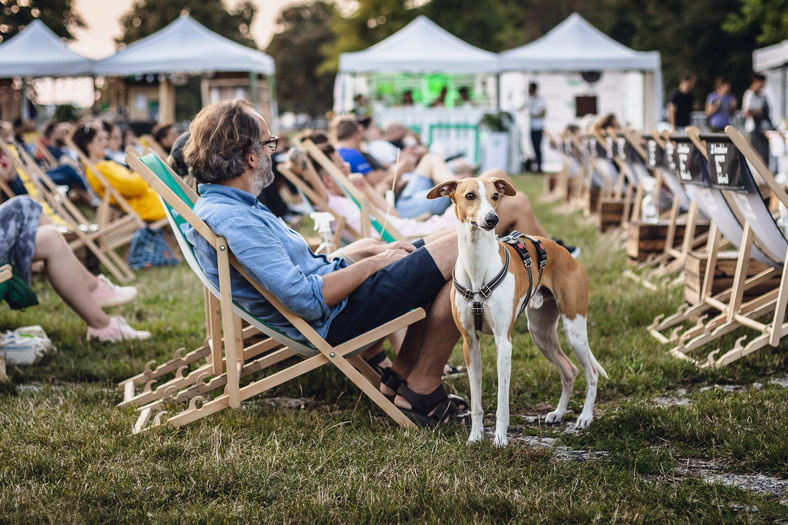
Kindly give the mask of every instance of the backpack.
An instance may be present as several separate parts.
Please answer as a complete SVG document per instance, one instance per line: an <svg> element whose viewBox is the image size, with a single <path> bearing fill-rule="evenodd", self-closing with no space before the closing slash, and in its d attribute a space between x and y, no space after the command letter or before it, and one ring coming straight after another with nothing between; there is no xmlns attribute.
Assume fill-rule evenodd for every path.
<svg viewBox="0 0 788 525"><path fill-rule="evenodd" d="M128 252L126 258L127 265L132 269L140 269L149 268L155 266L168 266L177 264L178 260L173 253L166 241L162 229L142 228L133 234L130 243Z"/></svg>

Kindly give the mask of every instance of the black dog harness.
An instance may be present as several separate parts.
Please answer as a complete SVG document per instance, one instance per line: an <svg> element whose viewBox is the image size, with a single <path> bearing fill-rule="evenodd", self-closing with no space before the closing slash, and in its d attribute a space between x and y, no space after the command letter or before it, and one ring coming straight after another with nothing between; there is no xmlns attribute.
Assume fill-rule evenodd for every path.
<svg viewBox="0 0 788 525"><path fill-rule="evenodd" d="M520 256L526 269L529 282L528 292L518 315L518 317L529 303L533 293L539 286L547 260L547 254L540 240L513 230L513 232L498 241L513 246ZM463 286L457 281L453 270L453 283L456 290L468 301L472 301L472 312L474 320L474 327L476 331L482 331L483 315L483 302L491 295L493 290L504 278L508 269L510 261L509 251L505 249L505 261L502 269L491 282L483 286L476 292ZM539 273L536 287L533 287L533 278L531 268L532 262L528 251L519 238L524 236L533 243L537 253L537 264ZM472 300L477 293L482 296L480 301Z"/></svg>

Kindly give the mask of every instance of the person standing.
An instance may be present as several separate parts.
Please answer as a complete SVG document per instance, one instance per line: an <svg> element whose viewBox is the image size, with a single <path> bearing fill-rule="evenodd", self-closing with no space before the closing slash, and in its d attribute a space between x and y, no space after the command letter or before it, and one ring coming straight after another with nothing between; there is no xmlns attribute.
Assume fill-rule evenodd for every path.
<svg viewBox="0 0 788 525"><path fill-rule="evenodd" d="M682 74L678 89L673 92L669 99L667 107L667 118L674 131L682 131L691 124L691 113L695 107L694 97L692 91L695 87L696 77L694 73L687 71Z"/></svg>
<svg viewBox="0 0 788 525"><path fill-rule="evenodd" d="M765 75L758 73L754 73L750 87L746 90L743 96L742 107L742 113L746 117L745 126L745 131L749 134L749 139L754 148L759 154L768 166L770 156L768 139L764 132L774 128L771 122L768 102L763 92L766 80Z"/></svg>
<svg viewBox="0 0 788 525"><path fill-rule="evenodd" d="M530 82L528 88L528 92L529 96L526 102L526 108L529 116L531 141L534 152L535 164L535 171L542 174L542 141L544 126L544 118L546 114L546 106L544 101L538 94L538 85L534 82Z"/></svg>
<svg viewBox="0 0 788 525"><path fill-rule="evenodd" d="M718 77L715 82L715 91L709 94L706 100L705 111L711 131L719 132L723 131L726 126L730 124L733 114L737 107L737 102L735 97L730 94L730 81L722 77Z"/></svg>

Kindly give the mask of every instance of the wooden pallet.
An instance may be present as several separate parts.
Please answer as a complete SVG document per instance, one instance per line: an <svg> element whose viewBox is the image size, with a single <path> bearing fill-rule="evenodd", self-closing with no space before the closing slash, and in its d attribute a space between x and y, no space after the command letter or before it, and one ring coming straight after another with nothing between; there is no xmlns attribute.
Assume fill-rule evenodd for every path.
<svg viewBox="0 0 788 525"><path fill-rule="evenodd" d="M691 252L687 257L685 264L685 300L692 305L700 302L700 292L704 281L707 263L707 255L703 252ZM730 288L733 284L738 256L737 251L725 251L719 253L711 291L713 295ZM777 275L771 279L744 292L745 299L756 297L780 286L780 276ZM767 269L765 265L755 260L750 260L747 277L751 277Z"/></svg>
<svg viewBox="0 0 788 525"><path fill-rule="evenodd" d="M626 247L626 252L630 263L639 263L647 260L650 255L663 253L669 226L668 220L662 220L657 223L645 223L638 221L630 223ZM674 239L673 246L679 248L683 242L686 224L682 222L677 224ZM709 227L708 223L696 224L695 236L707 232Z"/></svg>

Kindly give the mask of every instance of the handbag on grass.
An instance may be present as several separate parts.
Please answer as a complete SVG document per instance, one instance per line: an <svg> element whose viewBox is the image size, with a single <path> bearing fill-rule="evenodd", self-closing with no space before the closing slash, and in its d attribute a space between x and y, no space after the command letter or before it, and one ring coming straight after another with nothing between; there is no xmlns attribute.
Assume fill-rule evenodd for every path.
<svg viewBox="0 0 788 525"><path fill-rule="evenodd" d="M25 280L21 277L20 272L14 262L9 262L12 269L12 277L4 282L0 283L0 300L5 300L11 309L15 310L19 310L39 304L36 294Z"/></svg>
<svg viewBox="0 0 788 525"><path fill-rule="evenodd" d="M178 264L178 260L171 250L165 239L163 231L159 229L143 228L133 234L130 243L126 259L127 266L132 269L140 269L149 268L155 266L166 266Z"/></svg>

